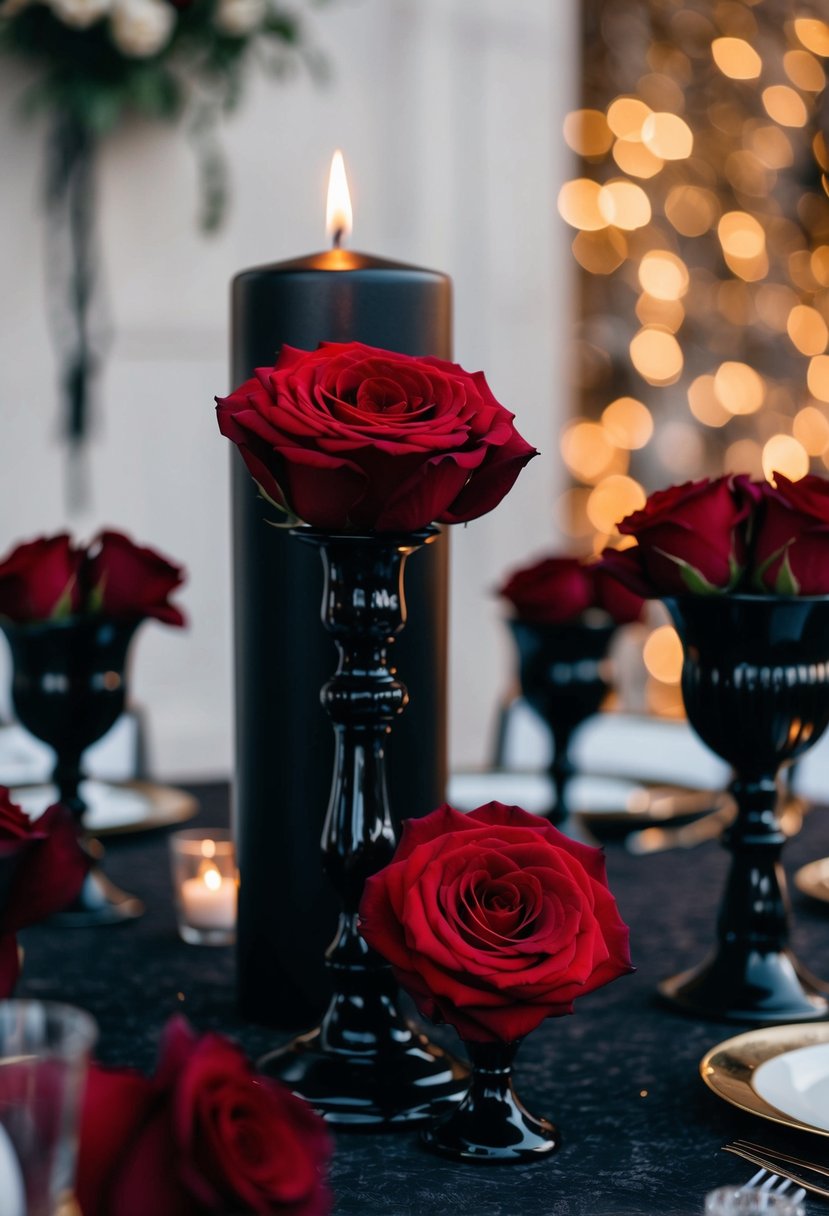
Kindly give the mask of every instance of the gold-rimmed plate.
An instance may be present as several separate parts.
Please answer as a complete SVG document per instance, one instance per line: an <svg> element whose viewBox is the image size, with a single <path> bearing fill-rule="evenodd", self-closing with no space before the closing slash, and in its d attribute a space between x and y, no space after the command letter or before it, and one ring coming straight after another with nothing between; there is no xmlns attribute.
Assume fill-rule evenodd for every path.
<svg viewBox="0 0 829 1216"><path fill-rule="evenodd" d="M794 875L794 884L800 892L812 898L825 903L829 903L829 858L823 858L811 862L798 869Z"/></svg>
<svg viewBox="0 0 829 1216"><path fill-rule="evenodd" d="M116 783L88 780L81 783L81 793L87 803L88 809L84 817L84 826L92 835L102 837L156 829L186 822L198 813L199 805L195 797L185 790L148 781ZM36 818L57 799L57 790L51 785L19 786L11 791L11 797L30 817Z"/></svg>
<svg viewBox="0 0 829 1216"><path fill-rule="evenodd" d="M726 1040L710 1050L700 1062L700 1073L704 1082L718 1096L740 1109L786 1126L828 1137L829 1129L790 1114L773 1105L754 1088L755 1075L762 1065L785 1054L799 1051L804 1048L829 1044L829 1023L813 1024L793 1024L753 1030Z"/></svg>

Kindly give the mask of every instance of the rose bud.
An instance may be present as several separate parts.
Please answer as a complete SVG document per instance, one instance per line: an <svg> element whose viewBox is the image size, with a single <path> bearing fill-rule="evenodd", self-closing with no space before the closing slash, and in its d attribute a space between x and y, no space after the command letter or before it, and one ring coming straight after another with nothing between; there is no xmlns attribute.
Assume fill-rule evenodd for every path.
<svg viewBox="0 0 829 1216"><path fill-rule="evenodd" d="M496 401L482 373L468 373L457 365L437 358L401 355L356 343L324 343L313 353L284 346L274 368L263 368L226 398L216 398L219 430L236 445L263 494L289 517L326 530L405 532L418 530L434 522L455 523L471 520L492 510L510 490L523 466L537 453L515 430L512 414Z"/></svg>
<svg viewBox="0 0 829 1216"><path fill-rule="evenodd" d="M499 589L498 595L511 603L517 619L536 624L554 625L574 622L590 609L597 609L609 615L616 623L621 624L636 620L641 614L643 602L599 568L576 557L553 556L544 558L511 574Z"/></svg>
<svg viewBox="0 0 829 1216"><path fill-rule="evenodd" d="M83 571L83 581L87 587L88 609L121 619L154 618L169 625L184 626L185 618L181 610L169 601L170 594L184 582L186 576L183 569L152 549L136 545L130 538L116 531L102 531L89 546Z"/></svg>
<svg viewBox="0 0 829 1216"><path fill-rule="evenodd" d="M781 474L774 472L774 485L765 483L760 486L761 500L754 531L752 588L757 590L787 595L821 595L829 592L829 481L811 474L794 483Z"/></svg>
<svg viewBox="0 0 829 1216"><path fill-rule="evenodd" d="M81 596L79 573L82 556L74 547L69 534L62 533L49 537L42 537L16 546L0 564L0 615L18 623L26 623L70 616L79 609Z"/></svg>
<svg viewBox="0 0 829 1216"><path fill-rule="evenodd" d="M755 494L746 478L721 477L673 487L653 493L642 509L627 516L617 525L621 534L636 538L637 546L623 550L606 549L602 555L601 567L638 595L652 597L689 594L713 594L732 590L741 578L747 560L747 524L752 513Z"/></svg>

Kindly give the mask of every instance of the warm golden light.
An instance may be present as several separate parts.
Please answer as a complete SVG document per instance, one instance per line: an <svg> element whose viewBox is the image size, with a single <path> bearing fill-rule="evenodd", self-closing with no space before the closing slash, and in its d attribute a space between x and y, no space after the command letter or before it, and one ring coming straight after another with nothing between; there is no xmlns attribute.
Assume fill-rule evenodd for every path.
<svg viewBox="0 0 829 1216"><path fill-rule="evenodd" d="M724 252L738 259L752 259L763 253L765 248L765 232L758 220L748 213L741 211L730 211L723 215L718 224L717 232Z"/></svg>
<svg viewBox="0 0 829 1216"><path fill-rule="evenodd" d="M807 385L812 395L820 401L829 402L829 355L819 355L811 358L807 373Z"/></svg>
<svg viewBox="0 0 829 1216"><path fill-rule="evenodd" d="M794 156L791 142L785 133L780 127L772 125L762 125L753 129L748 135L748 143L755 156L768 168L775 170L787 168L793 164Z"/></svg>
<svg viewBox="0 0 829 1216"><path fill-rule="evenodd" d="M629 349L632 363L641 376L649 383L656 385L667 385L675 382L681 374L684 361L682 350L676 338L668 331L652 327L644 327L631 340Z"/></svg>
<svg viewBox="0 0 829 1216"><path fill-rule="evenodd" d="M598 230L604 228L608 222L599 208L599 196L601 188L597 182L586 178L579 178L564 183L559 191L558 200L558 210L563 219L572 227L583 230Z"/></svg>
<svg viewBox="0 0 829 1216"><path fill-rule="evenodd" d="M201 842L200 848L201 854L204 858L210 859L214 857L216 852L216 844L214 840L210 839L206 839Z"/></svg>
<svg viewBox="0 0 829 1216"><path fill-rule="evenodd" d="M641 132L644 123L651 113L650 107L641 100L631 97L619 97L612 102L607 111L607 122L610 129L618 138L633 140L641 138Z"/></svg>
<svg viewBox="0 0 829 1216"><path fill-rule="evenodd" d="M800 95L792 88L786 85L772 85L763 90L762 95L763 105L770 118L784 126L793 127L801 127L805 125L808 119L808 113L804 102Z"/></svg>
<svg viewBox="0 0 829 1216"><path fill-rule="evenodd" d="M607 477L594 487L589 496L586 507L588 518L596 530L609 536L615 531L616 524L626 516L643 507L646 501L646 495L641 485L629 476L615 474Z"/></svg>
<svg viewBox="0 0 829 1216"><path fill-rule="evenodd" d="M784 434L776 434L769 439L763 447L762 458L763 473L767 481L774 483L774 473L779 472L794 482L799 480L809 472L809 455L795 437Z"/></svg>
<svg viewBox="0 0 829 1216"><path fill-rule="evenodd" d="M563 132L565 140L570 148L578 154L587 158L603 156L613 144L613 134L603 113L595 109L583 109L568 113L564 119Z"/></svg>
<svg viewBox="0 0 829 1216"><path fill-rule="evenodd" d="M337 149L332 158L328 187L326 217L327 231L335 247L339 247L343 239L351 234L353 225L352 206L342 151Z"/></svg>
<svg viewBox="0 0 829 1216"><path fill-rule="evenodd" d="M667 301L677 300L686 294L689 284L689 276L687 266L677 255L665 250L655 250L644 255L639 265L638 277L642 288L657 299Z"/></svg>
<svg viewBox="0 0 829 1216"><path fill-rule="evenodd" d="M693 134L686 122L678 116L667 112L651 113L643 124L641 131L642 140L650 152L666 160L681 160L690 156L693 149Z"/></svg>
<svg viewBox="0 0 829 1216"><path fill-rule="evenodd" d="M732 415L744 415L754 413L762 406L765 395L765 381L755 370L744 363L735 361L726 361L721 364L714 375L714 392L721 405Z"/></svg>
<svg viewBox="0 0 829 1216"><path fill-rule="evenodd" d="M829 328L820 313L815 308L805 305L797 305L790 312L787 319L787 332L793 344L804 355L811 356L823 354L829 339Z"/></svg>
<svg viewBox="0 0 829 1216"><path fill-rule="evenodd" d="M809 18L797 18L794 22L794 31L801 44L809 50L823 57L829 56L829 26L821 20Z"/></svg>
<svg viewBox="0 0 829 1216"><path fill-rule="evenodd" d="M580 231L574 238L571 248L576 261L589 273L606 275L611 274L625 261L627 254L627 242L623 233L610 226L597 231Z"/></svg>
<svg viewBox="0 0 829 1216"><path fill-rule="evenodd" d="M655 176L664 166L664 160L654 154L641 142L628 139L617 139L614 144L612 150L613 159L621 170L631 176L647 179Z"/></svg>
<svg viewBox="0 0 829 1216"><path fill-rule="evenodd" d="M631 231L643 227L649 223L651 218L651 206L647 195L641 187L629 181L618 179L606 184L599 189L597 201L599 210L606 223Z"/></svg>
<svg viewBox="0 0 829 1216"><path fill-rule="evenodd" d="M636 315L644 328L654 326L675 333L680 329L685 318L685 311L682 303L678 300L662 300L643 292L638 298L635 308Z"/></svg>
<svg viewBox="0 0 829 1216"><path fill-rule="evenodd" d="M794 437L803 447L809 455L817 457L822 456L829 446L829 420L819 408L810 405L803 408L797 413L793 421L792 428Z"/></svg>
<svg viewBox="0 0 829 1216"><path fill-rule="evenodd" d="M203 871L202 878L205 886L211 891L217 891L221 888L222 882L222 878L219 870L214 866L210 866Z"/></svg>
<svg viewBox="0 0 829 1216"><path fill-rule="evenodd" d="M643 659L647 670L653 678L667 684L678 684L681 679L683 660L682 644L676 631L671 625L664 625L655 629L646 640L643 652Z"/></svg>
<svg viewBox="0 0 829 1216"><path fill-rule="evenodd" d="M611 441L619 447L632 450L640 449L646 445L652 436L654 427L653 419L649 410L642 402L626 395L617 399L609 404L602 413L602 424Z"/></svg>
<svg viewBox="0 0 829 1216"><path fill-rule="evenodd" d="M755 478L763 477L762 450L761 446L756 440L745 438L732 443L725 451L723 469L724 473L743 473Z"/></svg>
<svg viewBox="0 0 829 1216"><path fill-rule="evenodd" d="M732 416L719 401L714 390L714 375L704 374L695 378L689 386L687 394L689 407L694 417L707 426L718 428L723 426L730 421Z"/></svg>
<svg viewBox="0 0 829 1216"><path fill-rule="evenodd" d="M711 45L711 52L717 66L723 74L733 79L744 80L755 79L760 76L762 69L762 61L759 55L749 43L742 39L734 37L715 38Z"/></svg>
<svg viewBox="0 0 829 1216"><path fill-rule="evenodd" d="M567 427L562 433L560 447L562 458L572 473L581 480L587 482L594 482L608 472L617 458L616 448L601 424L592 422L576 422Z"/></svg>
<svg viewBox="0 0 829 1216"><path fill-rule="evenodd" d="M682 185L671 188L665 203L665 213L672 226L681 234L687 236L701 236L712 227L718 218L720 209L716 195L706 188L689 185Z"/></svg>
<svg viewBox="0 0 829 1216"><path fill-rule="evenodd" d="M818 60L807 51L797 50L790 50L783 56L783 63L784 69L789 78L797 87L810 92L819 92L824 88L826 81L824 70Z"/></svg>

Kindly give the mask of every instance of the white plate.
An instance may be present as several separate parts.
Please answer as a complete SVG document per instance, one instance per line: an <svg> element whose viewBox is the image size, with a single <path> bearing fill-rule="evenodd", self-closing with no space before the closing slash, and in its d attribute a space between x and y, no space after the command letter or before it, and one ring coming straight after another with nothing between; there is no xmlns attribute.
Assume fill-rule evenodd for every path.
<svg viewBox="0 0 829 1216"><path fill-rule="evenodd" d="M195 799L185 791L148 782L138 782L117 785L93 780L81 782L80 792L89 807L84 817L84 826L92 835L105 835L149 829L186 821L197 813L198 805ZM30 817L35 819L57 800L57 791L53 785L44 784L18 787L10 791L10 796Z"/></svg>
<svg viewBox="0 0 829 1216"><path fill-rule="evenodd" d="M754 1072L751 1079L752 1088L764 1101L800 1123L829 1132L829 1042L805 1046L781 1054L760 1065Z"/></svg>
<svg viewBox="0 0 829 1216"><path fill-rule="evenodd" d="M552 783L547 775L540 773L523 773L496 771L485 773L462 773L451 776L448 788L448 802L460 810L467 811L494 800L509 805L518 805L532 813L544 813L549 810L553 800ZM571 808L576 812L617 813L627 809L636 802L637 797L645 795L644 787L626 779L592 776L577 776L572 779L568 790Z"/></svg>

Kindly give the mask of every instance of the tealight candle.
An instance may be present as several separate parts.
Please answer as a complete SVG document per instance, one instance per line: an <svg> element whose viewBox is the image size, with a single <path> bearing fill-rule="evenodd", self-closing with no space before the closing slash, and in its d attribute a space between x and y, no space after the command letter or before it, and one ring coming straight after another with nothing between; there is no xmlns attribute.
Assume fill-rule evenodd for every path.
<svg viewBox="0 0 829 1216"><path fill-rule="evenodd" d="M233 844L226 830L214 830L207 838L199 829L174 833L170 841L171 857L179 933L189 944L230 945L235 939L237 896L238 884Z"/></svg>

